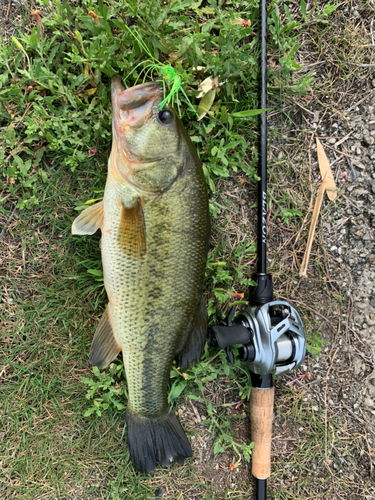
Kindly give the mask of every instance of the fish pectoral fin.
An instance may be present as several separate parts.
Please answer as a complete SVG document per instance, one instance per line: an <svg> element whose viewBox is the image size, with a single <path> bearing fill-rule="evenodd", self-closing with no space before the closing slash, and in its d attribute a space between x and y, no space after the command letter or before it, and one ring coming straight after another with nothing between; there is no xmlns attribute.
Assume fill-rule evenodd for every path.
<svg viewBox="0 0 375 500"><path fill-rule="evenodd" d="M79 235L91 235L95 233L102 225L104 214L103 202L102 201L85 209L74 221L72 225L72 234Z"/></svg>
<svg viewBox="0 0 375 500"><path fill-rule="evenodd" d="M107 308L103 314L94 335L90 350L89 359L90 364L97 367L101 370L106 368L117 356L121 350L117 344L115 339L113 333L109 318L108 310L109 306Z"/></svg>
<svg viewBox="0 0 375 500"><path fill-rule="evenodd" d="M203 295L197 309L196 315L191 323L184 343L180 349L178 350L175 358L178 366L180 367L181 371L184 371L195 364L199 361L203 353L208 331L207 322L208 322L206 305Z"/></svg>
<svg viewBox="0 0 375 500"><path fill-rule="evenodd" d="M122 207L121 218L117 236L117 242L122 251L129 257L137 259L145 255L146 251L146 231L143 211L140 198L137 198L136 202L131 208L127 208L123 203Z"/></svg>

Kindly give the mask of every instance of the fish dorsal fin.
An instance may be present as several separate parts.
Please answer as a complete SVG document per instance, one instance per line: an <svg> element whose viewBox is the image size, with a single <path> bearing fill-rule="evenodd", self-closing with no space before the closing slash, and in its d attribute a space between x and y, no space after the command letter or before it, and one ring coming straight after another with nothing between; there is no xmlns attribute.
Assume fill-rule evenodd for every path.
<svg viewBox="0 0 375 500"><path fill-rule="evenodd" d="M95 233L98 229L102 227L103 217L103 203L102 201L85 209L74 221L72 227L72 234L79 235L91 235Z"/></svg>
<svg viewBox="0 0 375 500"><path fill-rule="evenodd" d="M97 367L102 370L106 368L117 356L121 350L117 344L113 334L112 328L110 323L108 311L109 309L109 304L108 306L100 320L100 321L94 335L90 350L89 359L90 364Z"/></svg>
<svg viewBox="0 0 375 500"><path fill-rule="evenodd" d="M117 242L122 251L129 257L137 259L145 255L146 251L146 231L143 211L140 199L138 197L135 203L131 208L127 208L123 203L120 222L117 237Z"/></svg>

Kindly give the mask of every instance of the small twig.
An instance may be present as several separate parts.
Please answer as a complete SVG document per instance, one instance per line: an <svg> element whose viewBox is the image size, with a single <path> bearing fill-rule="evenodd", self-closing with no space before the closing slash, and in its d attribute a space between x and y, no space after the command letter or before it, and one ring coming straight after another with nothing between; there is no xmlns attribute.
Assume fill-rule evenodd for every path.
<svg viewBox="0 0 375 500"><path fill-rule="evenodd" d="M353 328L349 327L349 329L353 335L357 338L355 339L365 347L368 347L368 344L367 344L361 339L357 333ZM358 353L358 350L357 351Z"/></svg>
<svg viewBox="0 0 375 500"><path fill-rule="evenodd" d="M330 167L331 167L335 164L342 159L343 159L343 156L338 156L340 157L337 157L334 161L330 163ZM335 178L335 182L337 182L339 171L338 171Z"/></svg>
<svg viewBox="0 0 375 500"><path fill-rule="evenodd" d="M314 140L314 131L311 135L310 142L307 149L309 161L309 182L310 196L310 200L309 207L303 220L300 228L296 235L294 243L295 244L299 241L301 234L304 229L310 214L310 212L313 207L314 193L313 189L312 176L312 171L311 150L312 144ZM324 116L326 112L325 110L323 116Z"/></svg>
<svg viewBox="0 0 375 500"><path fill-rule="evenodd" d="M335 143L335 147L338 147L336 146L340 145L348 139L354 132L355 131L351 131L351 132L341 139Z"/></svg>
<svg viewBox="0 0 375 500"><path fill-rule="evenodd" d="M5 233L5 232L11 221L15 212L16 208L16 206L15 206L10 216L4 226L0 234L0 241L1 239Z"/></svg>
<svg viewBox="0 0 375 500"><path fill-rule="evenodd" d="M244 267L249 265L253 263L257 258L257 253L255 253L253 259L252 259L248 262L245 264L244 263Z"/></svg>
<svg viewBox="0 0 375 500"><path fill-rule="evenodd" d="M10 182L11 184L10 180L7 180L1 192L0 193L0 200L7 186L9 186ZM1 200L2 202L5 200Z"/></svg>
<svg viewBox="0 0 375 500"><path fill-rule="evenodd" d="M353 63L345 61L338 61L342 64L345 64L356 67L364 68L371 67L375 67L375 64L361 64Z"/></svg>
<svg viewBox="0 0 375 500"><path fill-rule="evenodd" d="M319 188L314 207L307 243L305 252L300 269L299 275L302 279L307 277L307 269L308 265L313 241L318 218L320 213L321 208L325 190L325 185L323 181Z"/></svg>
<svg viewBox="0 0 375 500"><path fill-rule="evenodd" d="M343 403L341 403L342 407L343 407L359 422L365 425L369 424L368 423L362 419L351 410L348 406Z"/></svg>
<svg viewBox="0 0 375 500"><path fill-rule="evenodd" d="M369 349L370 347L372 358L372 371L361 383L366 382L374 378L375 378L375 349L373 345L369 344L368 345Z"/></svg>
<svg viewBox="0 0 375 500"><path fill-rule="evenodd" d="M363 414L362 410L359 407L359 411L361 411L363 419L362 417L362 419L356 414L346 405L343 403L341 403L341 406L347 410L357 421L365 425L367 430L373 434L375 435L375 433L372 429L370 423L366 417Z"/></svg>
<svg viewBox="0 0 375 500"><path fill-rule="evenodd" d="M353 156L338 150L331 146L329 146L326 142L325 146L339 154L347 157L352 158Z"/></svg>
<svg viewBox="0 0 375 500"><path fill-rule="evenodd" d="M26 127L26 125L22 124L23 121L28 111L32 104L33 103L28 103L24 112L24 113L20 119L15 125L9 124L8 126L4 127L0 127L0 130L5 130L9 128L10 125L13 129L14 129ZM10 115L12 120L15 117L11 115ZM8 114L10 114L8 110L7 109Z"/></svg>
<svg viewBox="0 0 375 500"><path fill-rule="evenodd" d="M294 248L292 249L293 255L298 269L300 266L300 262L296 253L295 249Z"/></svg>
<svg viewBox="0 0 375 500"><path fill-rule="evenodd" d="M190 398L189 397L189 402L192 408L196 418L199 424L200 422L201 424L201 420L202 421L197 409L192 402Z"/></svg>
<svg viewBox="0 0 375 500"><path fill-rule="evenodd" d="M26 265L25 256L24 240L21 236L22 252L22 256L23 268L24 270Z"/></svg>
<svg viewBox="0 0 375 500"><path fill-rule="evenodd" d="M372 422L370 423L367 417L364 413L361 407L358 408L358 409L360 412L363 419L366 423L367 425L366 430L370 432L374 435L375 435L375 431L372 428Z"/></svg>
<svg viewBox="0 0 375 500"><path fill-rule="evenodd" d="M5 21L8 21L9 17L10 10L11 4L11 0L9 0L8 5L7 13L6 14Z"/></svg>
<svg viewBox="0 0 375 500"><path fill-rule="evenodd" d="M294 383L294 382L298 382L302 385L303 385L300 381L300 379L307 378L305 377L310 378L310 374L308 373L307 373L299 375L297 378L290 381L286 383L286 385L290 385Z"/></svg>
<svg viewBox="0 0 375 500"><path fill-rule="evenodd" d="M343 195L342 196L343 200L344 199L350 204L358 210L364 210L356 204L356 203L351 200L347 196Z"/></svg>
<svg viewBox="0 0 375 500"><path fill-rule="evenodd" d="M315 114L315 113L309 110L303 106L295 100L292 101L292 102L309 114L314 116Z"/></svg>
<svg viewBox="0 0 375 500"><path fill-rule="evenodd" d="M370 464L370 475L372 476L373 471L372 454L372 450L368 442L367 437L367 433L365 436L365 440L367 445L369 458Z"/></svg>
<svg viewBox="0 0 375 500"><path fill-rule="evenodd" d="M307 65L295 71L295 73L303 71L309 69L318 65L324 64L327 61L323 60L325 61L321 61Z"/></svg>
<svg viewBox="0 0 375 500"><path fill-rule="evenodd" d="M354 109L363 102L369 97L370 97L375 90L375 89L372 89L366 96L346 110L346 113Z"/></svg>
<svg viewBox="0 0 375 500"><path fill-rule="evenodd" d="M327 105L322 102L315 96L315 100L326 110L329 110L331 113L333 110L332 116L335 114L337 114L341 116L343 116L343 113L339 111L339 110L332 106ZM320 120L317 129L318 131L318 128L322 120Z"/></svg>
<svg viewBox="0 0 375 500"><path fill-rule="evenodd" d="M11 125L13 124L11 124L7 126L0 127L0 131L8 129L10 125L13 129L23 128L27 126L21 123L18 124L17 124L13 126Z"/></svg>
<svg viewBox="0 0 375 500"><path fill-rule="evenodd" d="M341 375L350 371L351 370L352 370L351 358L350 353L348 353L349 361L349 367L347 369L343 370L340 371L335 368L332 369L338 374Z"/></svg>

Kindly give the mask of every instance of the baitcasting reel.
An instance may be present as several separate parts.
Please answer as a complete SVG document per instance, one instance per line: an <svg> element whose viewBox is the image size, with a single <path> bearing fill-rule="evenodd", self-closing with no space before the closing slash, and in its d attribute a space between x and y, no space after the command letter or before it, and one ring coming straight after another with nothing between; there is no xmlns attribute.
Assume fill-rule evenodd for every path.
<svg viewBox="0 0 375 500"><path fill-rule="evenodd" d="M241 360L249 362L251 372L260 375L270 374L279 375L294 369L300 365L305 357L306 343L304 328L299 314L289 303L277 300L258 305L250 305L233 320L236 308L233 307L226 318L210 329L211 344L219 349L225 349L230 363L234 362L231 346L240 344L239 355Z"/></svg>
<svg viewBox="0 0 375 500"><path fill-rule="evenodd" d="M251 440L255 443L252 452L252 472L256 483L255 500L267 500L267 479L270 475L271 463L271 443L274 395L273 375L280 375L298 367L304 359L306 350L306 342L304 328L299 314L288 302L273 300L273 293L272 276L263 271L265 267L265 245L260 244L260 257L258 264L259 271L252 277L256 284L249 289L249 304L235 319L235 306L231 309L227 317L211 327L210 334L211 344L219 349L225 349L230 362L234 363L234 356L231 347L240 344L239 355L240 359L249 363L252 387L250 397Z"/></svg>

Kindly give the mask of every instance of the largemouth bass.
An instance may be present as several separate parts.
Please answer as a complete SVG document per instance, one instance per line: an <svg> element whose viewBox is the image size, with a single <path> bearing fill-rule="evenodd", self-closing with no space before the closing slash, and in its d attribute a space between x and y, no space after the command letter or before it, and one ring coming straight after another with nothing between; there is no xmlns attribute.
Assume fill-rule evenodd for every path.
<svg viewBox="0 0 375 500"><path fill-rule="evenodd" d="M207 334L207 314L202 292L209 237L209 218L207 190L201 165L190 139L173 109L159 107L163 97L162 88L158 82L146 83L124 90L119 76L112 79L113 140L103 201L84 210L75 220L72 227L72 234L93 234L99 227L102 233L101 248L105 287L109 302L95 333L90 352L90 363L103 370L122 350L129 396L126 414L128 444L132 463L137 470L147 474L154 469L158 462L162 465L170 465L192 455L191 447L176 415L168 406L167 391L170 370L174 359L183 371L201 358Z"/></svg>

